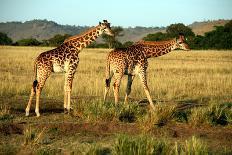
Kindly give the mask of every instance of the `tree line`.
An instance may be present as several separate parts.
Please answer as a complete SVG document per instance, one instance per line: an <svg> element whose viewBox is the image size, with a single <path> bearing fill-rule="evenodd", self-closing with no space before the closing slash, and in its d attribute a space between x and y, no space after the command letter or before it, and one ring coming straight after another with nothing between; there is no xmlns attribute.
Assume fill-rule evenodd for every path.
<svg viewBox="0 0 232 155"><path fill-rule="evenodd" d="M187 39L188 43L192 49L232 49L232 20L223 26L216 26L214 30L205 33L204 36L199 35L195 35L191 28L188 27L181 23L176 24L172 24L168 26L165 33L160 32L152 34L149 34L142 39L146 41L159 41L166 40L178 37L179 33L184 34ZM58 34L51 38L46 40L39 41L33 38L23 39L19 40L15 42L4 33L0 33L0 45L4 45L27 46L59 46L67 38L71 36L67 34L62 35ZM113 27L112 30L115 34L113 37L104 34L102 37L102 42L100 43L94 42L87 47L94 48L124 48L129 46L133 44L133 42L129 41L122 43L117 39L123 35L123 27Z"/></svg>
<svg viewBox="0 0 232 155"><path fill-rule="evenodd" d="M187 39L187 43L189 44L191 49L232 49L232 21L231 19L228 23L223 26L216 26L214 30L205 33L204 36L199 35L195 35L191 28L188 27L181 23L176 24L172 24L166 28L166 33L159 32L154 34L148 34L145 38L144 36L143 40L150 41L158 41L167 40L178 36L179 33L183 33Z"/></svg>

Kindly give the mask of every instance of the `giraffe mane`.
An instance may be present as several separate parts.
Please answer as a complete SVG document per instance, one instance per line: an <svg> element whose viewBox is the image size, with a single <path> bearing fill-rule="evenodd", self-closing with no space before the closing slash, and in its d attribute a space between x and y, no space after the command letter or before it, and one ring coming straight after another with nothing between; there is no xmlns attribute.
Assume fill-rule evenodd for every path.
<svg viewBox="0 0 232 155"><path fill-rule="evenodd" d="M137 42L136 44L140 44L149 45L156 45L167 44L171 42L176 41L176 39L169 39L171 40L159 41L146 41L142 40Z"/></svg>
<svg viewBox="0 0 232 155"><path fill-rule="evenodd" d="M82 37L88 33L89 33L94 30L98 28L99 26L100 25L93 27L88 30L83 32L80 34L75 35L70 37L66 39L65 39L63 43L65 43L75 39L78 38Z"/></svg>

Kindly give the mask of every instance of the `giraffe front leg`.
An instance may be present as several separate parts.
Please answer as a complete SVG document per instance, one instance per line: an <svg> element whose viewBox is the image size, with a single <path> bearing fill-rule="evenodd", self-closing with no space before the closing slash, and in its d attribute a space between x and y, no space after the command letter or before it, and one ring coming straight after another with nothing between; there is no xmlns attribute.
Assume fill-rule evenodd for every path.
<svg viewBox="0 0 232 155"><path fill-rule="evenodd" d="M64 108L64 113L67 113L67 93L66 89L67 85L65 80L64 89L64 106L63 104Z"/></svg>
<svg viewBox="0 0 232 155"><path fill-rule="evenodd" d="M124 100L124 104L127 104L128 102L128 98L131 92L131 86L135 76L133 75L128 75L128 80L127 84L126 95Z"/></svg>
<svg viewBox="0 0 232 155"><path fill-rule="evenodd" d="M139 76L141 81L146 95L150 104L150 106L154 111L155 109L155 107L152 100L149 89L147 84L146 73L145 72L141 72L140 74L139 72Z"/></svg>
<svg viewBox="0 0 232 155"><path fill-rule="evenodd" d="M66 114L66 110L69 114L70 113L71 105L71 96L72 84L74 76L75 71L74 73L67 73L65 76L65 83L64 90L65 88L64 93L64 110Z"/></svg>
<svg viewBox="0 0 232 155"><path fill-rule="evenodd" d="M64 92L64 113L70 113L71 105L71 91L70 87L66 87L66 90Z"/></svg>

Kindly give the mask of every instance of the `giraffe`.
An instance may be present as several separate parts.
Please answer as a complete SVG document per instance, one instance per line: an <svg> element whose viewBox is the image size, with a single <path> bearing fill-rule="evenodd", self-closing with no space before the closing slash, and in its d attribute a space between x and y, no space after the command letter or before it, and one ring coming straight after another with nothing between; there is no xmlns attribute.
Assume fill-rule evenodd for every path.
<svg viewBox="0 0 232 155"><path fill-rule="evenodd" d="M34 64L34 68L35 80L32 85L30 97L26 109L26 116L29 116L30 107L33 99L34 95L36 95L36 103L35 112L37 117L41 116L40 115L39 110L39 104L40 96L42 89L45 84L46 80L52 72L65 72L64 93L64 112L70 112L70 101L72 86L73 78L79 63L79 59L78 55L83 48L87 46L103 33L113 36L113 33L110 26L110 23L107 22L107 20L103 20L103 23L99 22L99 25L90 29L82 34L73 36L65 40L61 45L54 49L41 53L36 59Z"/></svg>
<svg viewBox="0 0 232 155"><path fill-rule="evenodd" d="M129 76L128 77L126 92L126 95L124 100L124 104L128 102L128 97L131 92L131 86L134 79L135 75L139 76L143 86L146 95L150 104L150 106L153 110L155 109L150 93L147 82L146 72L148 65L148 60L146 59L153 57L157 57L168 53L176 49L190 50L188 45L183 34L179 34L179 38L175 38L167 41L154 42L150 41L140 41L124 49L115 49L109 53L107 57L106 74L105 84L104 103L106 100L107 94L108 94L112 77L114 76L114 82L113 87L115 100L115 104L119 103L118 102L118 96L121 80L124 74Z"/></svg>

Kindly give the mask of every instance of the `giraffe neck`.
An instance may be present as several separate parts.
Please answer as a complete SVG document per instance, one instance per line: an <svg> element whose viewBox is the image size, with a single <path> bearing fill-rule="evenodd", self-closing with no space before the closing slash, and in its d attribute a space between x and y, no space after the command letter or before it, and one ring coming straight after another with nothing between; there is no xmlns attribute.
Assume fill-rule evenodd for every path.
<svg viewBox="0 0 232 155"><path fill-rule="evenodd" d="M156 57L161 56L170 52L175 49L176 49L176 39L175 39L168 41L152 42L143 42L139 45L142 45L142 50L144 54L147 58L154 57Z"/></svg>
<svg viewBox="0 0 232 155"><path fill-rule="evenodd" d="M90 44L94 41L101 35L102 31L100 26L97 26L80 35L77 35L69 38L65 40L63 44L66 44L67 46L71 46L75 48L75 49L79 51L81 50Z"/></svg>

